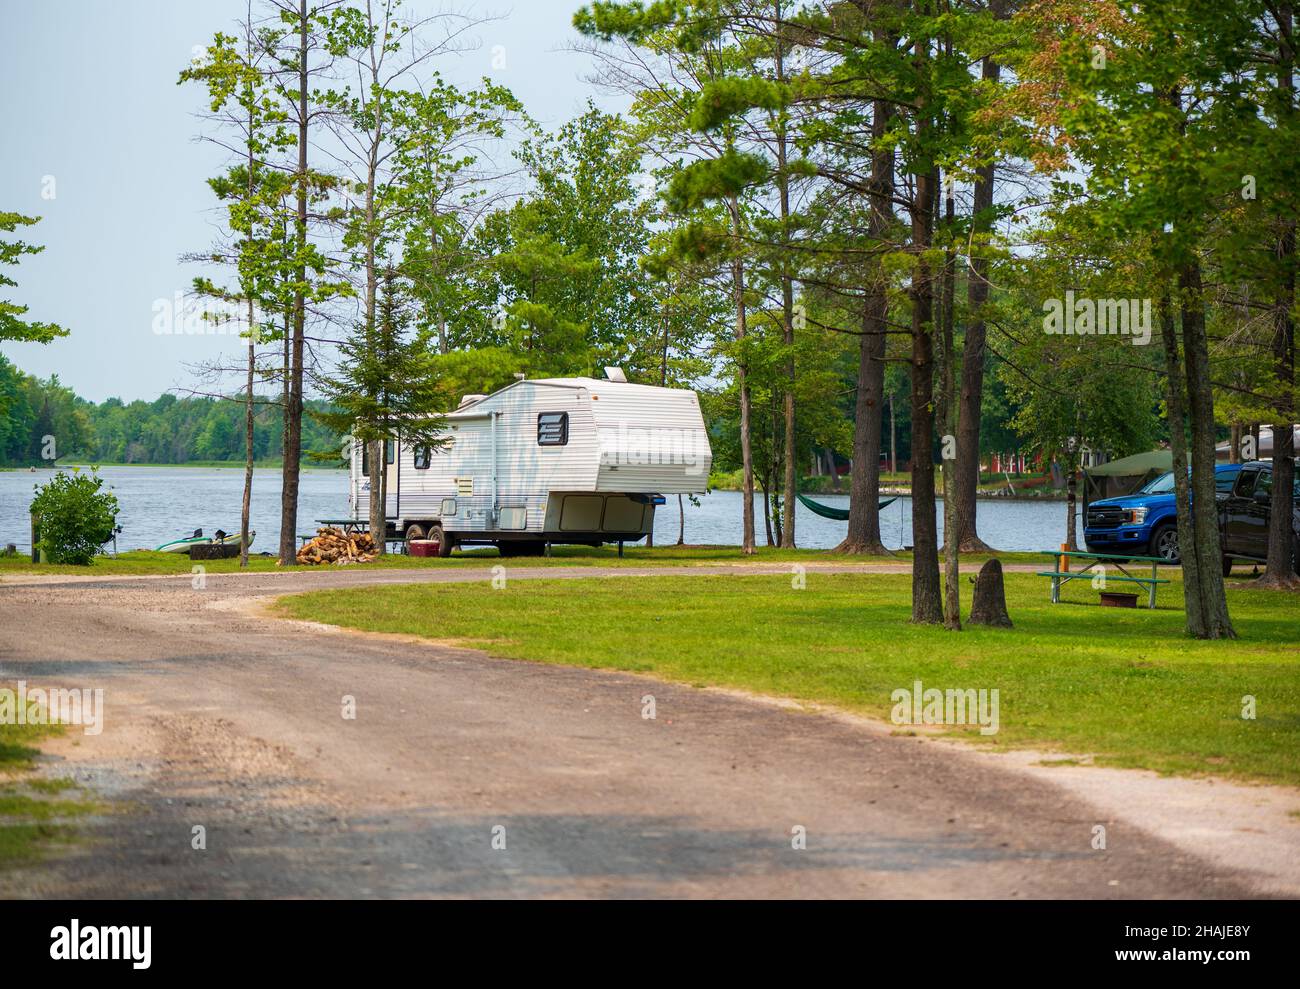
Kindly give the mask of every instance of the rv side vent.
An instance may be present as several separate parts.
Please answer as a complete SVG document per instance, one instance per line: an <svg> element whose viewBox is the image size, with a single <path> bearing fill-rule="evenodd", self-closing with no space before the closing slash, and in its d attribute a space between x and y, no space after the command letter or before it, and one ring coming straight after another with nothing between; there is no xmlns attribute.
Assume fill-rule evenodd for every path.
<svg viewBox="0 0 1300 989"><path fill-rule="evenodd" d="M474 492L474 481L473 477L466 477L462 478L458 477L455 481L457 489L457 496L472 497Z"/></svg>
<svg viewBox="0 0 1300 989"><path fill-rule="evenodd" d="M498 527L503 530L524 530L526 526L527 509L521 505L516 507L504 507L500 509Z"/></svg>

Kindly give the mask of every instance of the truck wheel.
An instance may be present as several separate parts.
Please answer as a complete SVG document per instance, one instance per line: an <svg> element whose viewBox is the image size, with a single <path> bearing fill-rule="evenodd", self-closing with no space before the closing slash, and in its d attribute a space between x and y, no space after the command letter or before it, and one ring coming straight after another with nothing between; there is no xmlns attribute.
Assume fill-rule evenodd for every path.
<svg viewBox="0 0 1300 989"><path fill-rule="evenodd" d="M404 536L404 548L407 555L411 555L411 543L415 540L422 540L426 538L424 528L418 524L412 524L407 527Z"/></svg>
<svg viewBox="0 0 1300 989"><path fill-rule="evenodd" d="M1181 560L1177 527L1166 523L1157 528L1151 539L1150 548L1150 555L1162 558L1167 563L1173 565L1179 564Z"/></svg>
<svg viewBox="0 0 1300 989"><path fill-rule="evenodd" d="M436 543L435 555L441 558L446 558L450 556L455 542L444 531L440 524L434 523L430 528L427 538Z"/></svg>
<svg viewBox="0 0 1300 989"><path fill-rule="evenodd" d="M1231 575L1233 561L1231 557L1225 556L1222 559L1222 574L1224 578L1229 578Z"/></svg>

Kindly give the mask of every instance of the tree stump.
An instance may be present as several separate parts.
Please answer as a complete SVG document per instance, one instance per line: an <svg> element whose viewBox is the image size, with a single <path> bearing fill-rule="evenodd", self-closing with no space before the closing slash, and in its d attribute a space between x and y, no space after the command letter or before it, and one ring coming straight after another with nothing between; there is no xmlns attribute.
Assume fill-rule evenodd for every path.
<svg viewBox="0 0 1300 989"><path fill-rule="evenodd" d="M1008 628L1012 628L1013 624L1007 613L1002 566L999 560L995 558L985 562L976 578L969 624Z"/></svg>

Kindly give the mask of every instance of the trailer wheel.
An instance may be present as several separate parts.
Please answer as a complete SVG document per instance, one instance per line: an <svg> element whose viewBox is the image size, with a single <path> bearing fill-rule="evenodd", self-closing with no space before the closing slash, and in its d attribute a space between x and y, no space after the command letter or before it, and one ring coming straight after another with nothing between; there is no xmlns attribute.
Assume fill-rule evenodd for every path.
<svg viewBox="0 0 1300 989"><path fill-rule="evenodd" d="M441 558L449 557L454 545L453 541L444 531L440 524L434 523L430 528L427 538L436 544L435 555Z"/></svg>
<svg viewBox="0 0 1300 989"><path fill-rule="evenodd" d="M1231 575L1233 564L1233 559L1225 555L1222 559L1222 574L1224 578L1229 578Z"/></svg>
<svg viewBox="0 0 1300 989"><path fill-rule="evenodd" d="M415 540L422 540L426 538L424 528L418 524L411 524L406 528L404 538L404 548L407 555L411 555L411 543Z"/></svg>

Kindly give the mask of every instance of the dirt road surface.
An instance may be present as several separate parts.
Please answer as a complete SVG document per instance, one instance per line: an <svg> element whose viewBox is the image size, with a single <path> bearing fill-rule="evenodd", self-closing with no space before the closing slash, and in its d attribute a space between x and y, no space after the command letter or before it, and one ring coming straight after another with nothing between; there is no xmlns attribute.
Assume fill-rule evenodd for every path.
<svg viewBox="0 0 1300 989"><path fill-rule="evenodd" d="M114 809L87 821L84 841L36 866L0 874L0 896L21 897L1223 897L1300 894L1300 825L1289 815L1300 803L1292 791L1099 770L1049 771L1026 756L992 756L942 741L891 734L889 725L625 674L514 662L440 645L332 630L260 616L258 606L274 596L310 588L426 582L430 614L438 614L440 582L490 579L487 570L344 571L209 576L201 591L182 578L9 578L0 585L0 681L105 689L105 729L95 737L74 728L51 745L41 771L74 779ZM515 568L512 579L790 571L788 567ZM655 697L656 719L642 718L646 694ZM1106 827L1106 849L1093 848L1096 825ZM356 719L344 718L345 697L355 698ZM207 848L194 848L197 827Z"/></svg>

